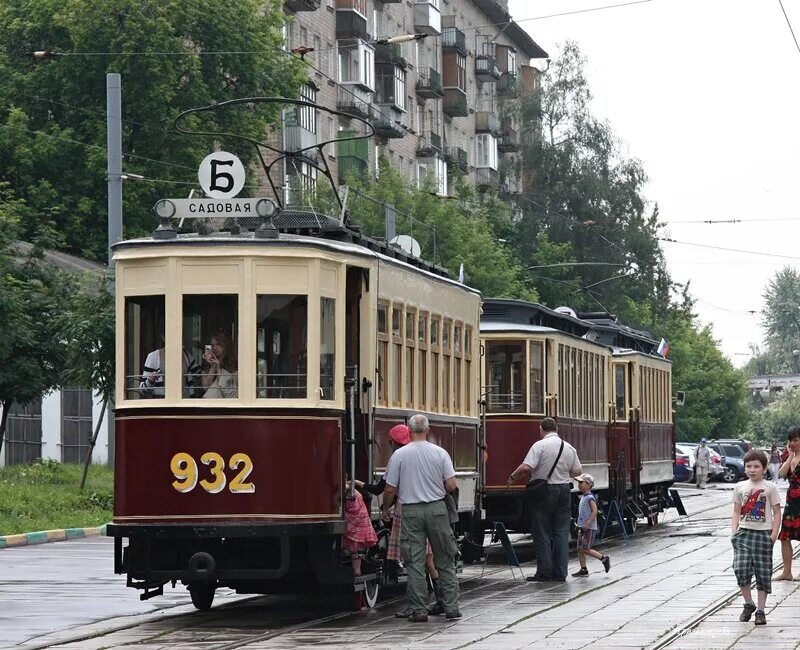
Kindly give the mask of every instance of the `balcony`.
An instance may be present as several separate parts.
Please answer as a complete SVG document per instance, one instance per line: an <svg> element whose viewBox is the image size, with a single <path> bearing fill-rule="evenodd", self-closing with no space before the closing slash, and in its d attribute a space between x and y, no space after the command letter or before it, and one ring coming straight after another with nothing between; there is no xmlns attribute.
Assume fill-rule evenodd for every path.
<svg viewBox="0 0 800 650"><path fill-rule="evenodd" d="M367 160L352 156L340 156L338 160L338 180L341 185L346 184L351 177L365 178L368 172L369 164Z"/></svg>
<svg viewBox="0 0 800 650"><path fill-rule="evenodd" d="M346 9L337 9L336 14L336 39L359 39L370 42L371 38L367 30L367 19L354 10Z"/></svg>
<svg viewBox="0 0 800 650"><path fill-rule="evenodd" d="M503 97L519 97L519 85L517 76L511 73L505 72L501 76L496 85L496 92Z"/></svg>
<svg viewBox="0 0 800 650"><path fill-rule="evenodd" d="M432 99L441 98L443 94L440 72L432 68L421 68L419 71L419 77L416 86L417 95L423 98Z"/></svg>
<svg viewBox="0 0 800 650"><path fill-rule="evenodd" d="M309 11L313 11L318 10L321 4L321 0L285 0L284 7L292 12Z"/></svg>
<svg viewBox="0 0 800 650"><path fill-rule="evenodd" d="M404 113L392 105L383 104L378 106L372 106L372 111L371 122L375 130L376 135L381 137L394 139L404 137L406 131L402 123Z"/></svg>
<svg viewBox="0 0 800 650"><path fill-rule="evenodd" d="M502 153L508 153L517 151L519 148L519 135L516 130L510 128L504 128L498 141L498 151Z"/></svg>
<svg viewBox="0 0 800 650"><path fill-rule="evenodd" d="M338 110L364 118L370 118L370 106L372 93L361 88L359 85L350 83L341 83L338 88L337 105Z"/></svg>
<svg viewBox="0 0 800 650"><path fill-rule="evenodd" d="M478 81L492 83L500 79L501 75L500 71L493 56L485 54L478 54L476 58L475 76Z"/></svg>
<svg viewBox="0 0 800 650"><path fill-rule="evenodd" d="M339 184L344 184L349 177L353 176L364 177L368 173L369 163L369 142L365 139L358 139L356 140L345 140L337 143L338 171ZM340 138L346 138L355 136L359 133L355 131L342 131L338 133Z"/></svg>
<svg viewBox="0 0 800 650"><path fill-rule="evenodd" d="M414 25L416 33L435 34L441 34L441 14L437 5L432 2L428 2L424 0L415 0L414 9Z"/></svg>
<svg viewBox="0 0 800 650"><path fill-rule="evenodd" d="M459 147L448 147L446 151L446 159L451 170L458 168L463 173L468 173L469 168L467 152Z"/></svg>
<svg viewBox="0 0 800 650"><path fill-rule="evenodd" d="M477 167L475 173L475 184L479 190L498 189L500 184L500 175L497 169L486 167Z"/></svg>
<svg viewBox="0 0 800 650"><path fill-rule="evenodd" d="M318 141L317 135L305 128L300 126L286 126L284 130L284 145L287 152L293 152L302 151L305 156L311 158L316 158L316 150L309 148L315 146Z"/></svg>
<svg viewBox="0 0 800 650"><path fill-rule="evenodd" d="M442 34L442 47L443 51L457 51L466 57L467 52L466 47L466 40L464 32L457 28L452 26L450 27L444 27Z"/></svg>
<svg viewBox="0 0 800 650"><path fill-rule="evenodd" d="M423 132L420 135L417 151L417 156L424 157L431 157L438 156L442 151L442 147L441 136L435 132Z"/></svg>
<svg viewBox="0 0 800 650"><path fill-rule="evenodd" d="M451 117L466 117L468 114L466 93L458 88L445 88L444 91L442 109L445 114Z"/></svg>
<svg viewBox="0 0 800 650"><path fill-rule="evenodd" d="M501 132L501 125L499 117L495 113L487 111L479 111L475 113L475 133L489 133L497 135Z"/></svg>
<svg viewBox="0 0 800 650"><path fill-rule="evenodd" d="M379 64L391 64L405 69L409 64L402 54L402 48L400 44L379 44L375 46L375 62Z"/></svg>

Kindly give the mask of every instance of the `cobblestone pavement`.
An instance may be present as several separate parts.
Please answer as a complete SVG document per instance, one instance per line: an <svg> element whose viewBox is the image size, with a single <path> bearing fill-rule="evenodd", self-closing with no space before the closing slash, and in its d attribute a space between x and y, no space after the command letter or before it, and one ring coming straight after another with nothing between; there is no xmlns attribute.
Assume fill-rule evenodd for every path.
<svg viewBox="0 0 800 650"><path fill-rule="evenodd" d="M191 613L184 592L176 591L170 599L172 618L163 618L165 610L140 613L147 603L140 603L131 589L126 591L118 579L101 582L103 591L119 590L128 593L124 602L116 593L105 607L116 614L124 603L130 604L131 618L97 621L103 617L91 610L96 596L85 604L86 617L96 622L77 621L67 630L16 647L48 647L93 649L135 646L136 650L175 648L220 650L246 646L249 650L298 648L443 649L589 648L598 649L649 647L716 604L735 589L729 539L730 491L722 487L701 492L693 489L682 490L684 502L692 517L681 521L671 511L666 522L652 529L641 528L627 546L616 540L600 547L612 556L612 571L605 575L598 561L591 561L589 577L558 583L530 583L513 580L511 572L500 563L501 552L480 580L481 566L466 567L462 581L462 619L451 622L435 616L426 624L413 624L394 618L393 612L405 604L397 597L366 613L342 612L342 600L277 597L247 598L227 596L207 614ZM795 648L799 630L800 583L777 582L767 610L769 625L760 628L737 622L740 605L737 599L674 641L669 648L753 648L764 642L771 648ZM50 595L54 599L75 599L77 606L88 589ZM32 601L19 606L18 612L38 618ZM101 632L104 628L109 633L69 643L66 639ZM110 549L98 576L110 574ZM4 569L5 551L0 552L0 576ZM5 620L0 619L0 640L4 637ZM577 570L577 561L572 559L570 570ZM525 565L526 575L534 571L530 565Z"/></svg>

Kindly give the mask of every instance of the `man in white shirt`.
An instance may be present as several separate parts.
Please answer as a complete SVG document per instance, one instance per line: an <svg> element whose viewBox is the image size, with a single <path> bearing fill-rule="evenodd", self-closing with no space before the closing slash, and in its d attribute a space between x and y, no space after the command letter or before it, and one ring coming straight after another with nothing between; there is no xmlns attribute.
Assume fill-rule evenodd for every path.
<svg viewBox="0 0 800 650"><path fill-rule="evenodd" d="M701 438L700 443L695 450L695 475L697 488L701 489L705 489L711 463L711 459L710 450L706 444L706 438Z"/></svg>
<svg viewBox="0 0 800 650"><path fill-rule="evenodd" d="M568 570L570 525L571 521L571 477L580 476L583 472L576 450L560 438L555 420L546 416L540 424L542 438L533 444L522 463L508 478L507 485L523 477L528 477L530 482L539 479L547 482L544 498L538 499L528 498L531 530L534 536L536 550L537 568L535 575L526 577L530 581L552 581L565 582Z"/></svg>
<svg viewBox="0 0 800 650"><path fill-rule="evenodd" d="M407 421L412 441L394 452L388 465L385 477L386 485L383 495L382 517L388 514L388 508L397 494L402 510L401 552L408 576L407 585L408 604L412 612L408 619L411 622L426 622L428 618L425 561L426 541L430 543L438 572L446 618L453 619L462 617L458 607L459 590L455 567L457 549L445 502L446 494L456 489L455 471L451 459L444 449L427 441L429 422L423 414L415 414Z"/></svg>

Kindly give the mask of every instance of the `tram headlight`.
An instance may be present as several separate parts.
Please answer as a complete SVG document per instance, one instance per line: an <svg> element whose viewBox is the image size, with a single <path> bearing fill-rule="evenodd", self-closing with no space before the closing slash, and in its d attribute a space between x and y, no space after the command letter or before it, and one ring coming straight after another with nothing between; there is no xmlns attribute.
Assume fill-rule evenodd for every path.
<svg viewBox="0 0 800 650"><path fill-rule="evenodd" d="M277 205L272 199L264 198L257 201L255 208L258 215L263 218L272 218L277 212Z"/></svg>
<svg viewBox="0 0 800 650"><path fill-rule="evenodd" d="M163 199L157 202L154 207L155 214L163 219L168 219L173 217L176 212L176 206L171 200Z"/></svg>

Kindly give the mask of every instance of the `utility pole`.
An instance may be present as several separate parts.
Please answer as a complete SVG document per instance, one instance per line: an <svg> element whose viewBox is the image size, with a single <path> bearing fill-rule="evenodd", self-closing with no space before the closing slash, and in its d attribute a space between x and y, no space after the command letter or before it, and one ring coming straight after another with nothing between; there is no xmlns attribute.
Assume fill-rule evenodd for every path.
<svg viewBox="0 0 800 650"><path fill-rule="evenodd" d="M121 74L109 72L106 76L107 100L107 147L108 151L107 170L108 196L108 271L112 296L115 291L115 272L113 261L112 245L122 240L122 139L121 98ZM108 462L113 467L115 452L115 410L112 396L109 402L107 412Z"/></svg>

